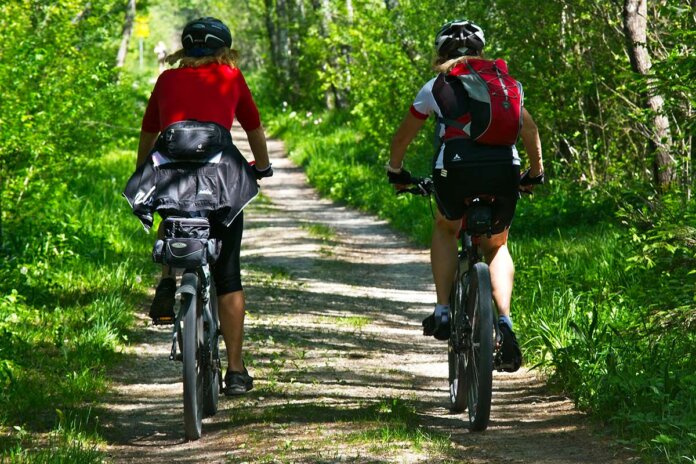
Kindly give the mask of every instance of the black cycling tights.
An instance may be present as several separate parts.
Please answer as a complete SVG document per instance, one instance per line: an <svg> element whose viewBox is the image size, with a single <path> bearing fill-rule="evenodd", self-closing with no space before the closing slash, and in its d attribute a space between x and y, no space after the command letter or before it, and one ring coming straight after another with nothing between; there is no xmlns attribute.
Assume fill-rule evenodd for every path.
<svg viewBox="0 0 696 464"><path fill-rule="evenodd" d="M213 275L216 287L217 294L221 295L242 290L240 266L240 252L243 229L243 213L241 211L229 227L228 227L211 220L211 237L223 240L220 255L213 267Z"/></svg>

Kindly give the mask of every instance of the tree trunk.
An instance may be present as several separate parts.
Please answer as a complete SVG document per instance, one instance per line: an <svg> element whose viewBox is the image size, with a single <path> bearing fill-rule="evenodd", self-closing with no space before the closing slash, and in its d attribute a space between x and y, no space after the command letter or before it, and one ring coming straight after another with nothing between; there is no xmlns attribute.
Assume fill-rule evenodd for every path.
<svg viewBox="0 0 696 464"><path fill-rule="evenodd" d="M129 41L132 34L136 11L136 0L128 0L127 9L123 27L122 38L116 61L116 66L121 67L124 65L127 53Z"/></svg>
<svg viewBox="0 0 696 464"><path fill-rule="evenodd" d="M669 121L663 111L664 99L654 91L654 79L647 79L646 104L653 114L651 147L655 155L653 165L653 174L656 187L661 190L665 190L674 179L675 161L670 153L671 137ZM649 72L652 65L650 56L647 47L647 0L624 0L624 27L627 44L627 49L633 70L637 73L646 76Z"/></svg>
<svg viewBox="0 0 696 464"><path fill-rule="evenodd" d="M285 78L287 76L290 53L289 35L288 26L289 21L288 14L288 8L286 0L276 0L276 9L277 29L276 27L278 50L278 64Z"/></svg>
<svg viewBox="0 0 696 464"><path fill-rule="evenodd" d="M81 12L76 15L71 21L73 25L77 24L88 16L89 16L91 9L91 2L87 2L87 3Z"/></svg>
<svg viewBox="0 0 696 464"><path fill-rule="evenodd" d="M264 0L265 10L265 23L271 50L271 61L273 68L277 69L279 63L278 43L276 29L276 22L274 16L275 8L272 0Z"/></svg>

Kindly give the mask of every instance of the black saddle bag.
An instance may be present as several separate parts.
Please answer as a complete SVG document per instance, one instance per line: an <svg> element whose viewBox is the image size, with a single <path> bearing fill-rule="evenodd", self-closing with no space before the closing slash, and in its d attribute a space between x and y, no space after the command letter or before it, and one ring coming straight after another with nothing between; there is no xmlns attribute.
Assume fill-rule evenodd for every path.
<svg viewBox="0 0 696 464"><path fill-rule="evenodd" d="M214 238L209 238L210 226L208 219L202 218L169 217L164 220L165 239L156 241L152 252L154 262L177 268L194 268L209 264L214 264L220 254L221 242Z"/></svg>
<svg viewBox="0 0 696 464"><path fill-rule="evenodd" d="M157 140L156 149L162 153L178 160L196 160L213 155L222 151L232 143L231 135L225 127L213 122L204 122L193 120L185 120L172 124L163 130Z"/></svg>

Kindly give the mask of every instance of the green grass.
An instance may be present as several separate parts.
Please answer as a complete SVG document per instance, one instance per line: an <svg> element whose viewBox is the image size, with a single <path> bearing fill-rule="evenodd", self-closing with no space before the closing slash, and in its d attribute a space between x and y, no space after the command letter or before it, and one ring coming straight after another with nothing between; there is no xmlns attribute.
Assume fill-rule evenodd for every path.
<svg viewBox="0 0 696 464"><path fill-rule="evenodd" d="M312 224L303 224L302 228L308 231L311 237L318 239L325 242L328 242L336 239L336 234L335 230L330 227L323 224L314 223Z"/></svg>
<svg viewBox="0 0 696 464"><path fill-rule="evenodd" d="M11 210L5 210L4 222L6 227L4 247L9 257L0 264L0 356L0 423L10 430L21 430L26 438L0 444L0 452L13 462L100 462L100 455L81 431L94 428L97 420L89 415L90 406L100 398L106 387L105 372L125 343L134 320L133 312L143 299L154 269L148 259L151 238L146 235L120 195L120 191L133 167L133 152L115 151L106 156L83 161L77 159L69 172L56 172L53 181L47 180L40 185L29 185L23 196L32 209L28 215L13 215ZM81 417L81 429L68 425L64 417ZM50 440L35 439L51 429Z"/></svg>
<svg viewBox="0 0 696 464"><path fill-rule="evenodd" d="M350 434L345 438L349 442L360 444L368 444L372 452L379 454L392 450L408 448L417 452L432 451L442 454L447 452L450 448L450 439L448 435L426 429L419 422L415 405L411 402L398 398L384 398L369 406L360 418L360 421L364 421L367 425L364 429Z"/></svg>
<svg viewBox="0 0 696 464"><path fill-rule="evenodd" d="M315 459L319 451L335 457L361 455L383 458L404 451L442 457L450 456L452 452L449 436L422 426L416 411L416 405L407 399L389 397L353 405L323 404L312 402L289 402L257 408L235 408L233 422L239 426L258 424L272 424L272 428L254 429L245 441L249 447L254 447L258 441L274 449L266 456L257 457L253 462L297 462L299 455ZM264 398L270 391L254 391L250 396ZM322 434L322 429L328 429L330 433ZM297 432L301 429L303 433L298 436ZM285 393L291 398L293 393Z"/></svg>
<svg viewBox="0 0 696 464"><path fill-rule="evenodd" d="M62 411L57 410L58 425L50 432L39 438L34 434L16 425L11 430L11 434L3 441L7 442L0 453L0 463L64 464L62 463L89 464L105 463L105 455L99 448L102 442L94 428L95 423L90 416L92 412L86 411L80 415L66 416Z"/></svg>
<svg viewBox="0 0 696 464"><path fill-rule="evenodd" d="M355 330L361 330L372 322L372 318L361 316L345 316L343 317L337 316L333 317L323 316L315 319L319 324L328 324L333 325L339 327L346 327L351 328Z"/></svg>

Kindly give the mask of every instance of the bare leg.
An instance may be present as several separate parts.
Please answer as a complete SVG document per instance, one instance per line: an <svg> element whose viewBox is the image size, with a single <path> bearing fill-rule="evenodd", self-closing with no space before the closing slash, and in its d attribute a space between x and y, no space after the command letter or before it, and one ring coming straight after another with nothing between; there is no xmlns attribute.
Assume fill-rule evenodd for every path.
<svg viewBox="0 0 696 464"><path fill-rule="evenodd" d="M491 238L482 238L481 243L483 252L486 260L489 265L494 300L498 309L498 315L510 317L511 294L512 295L514 275L514 265L507 246L508 229L500 234L493 235Z"/></svg>
<svg viewBox="0 0 696 464"><path fill-rule="evenodd" d="M226 346L228 365L228 370L239 372L243 371L242 350L244 331L245 303L244 292L241 290L218 296L218 310L222 335Z"/></svg>
<svg viewBox="0 0 696 464"><path fill-rule="evenodd" d="M461 224L461 220L456 220L452 221L447 219L438 211L436 211L435 223L432 234L431 253L431 263L438 304L449 305L449 296L457 265L457 238L456 236Z"/></svg>

